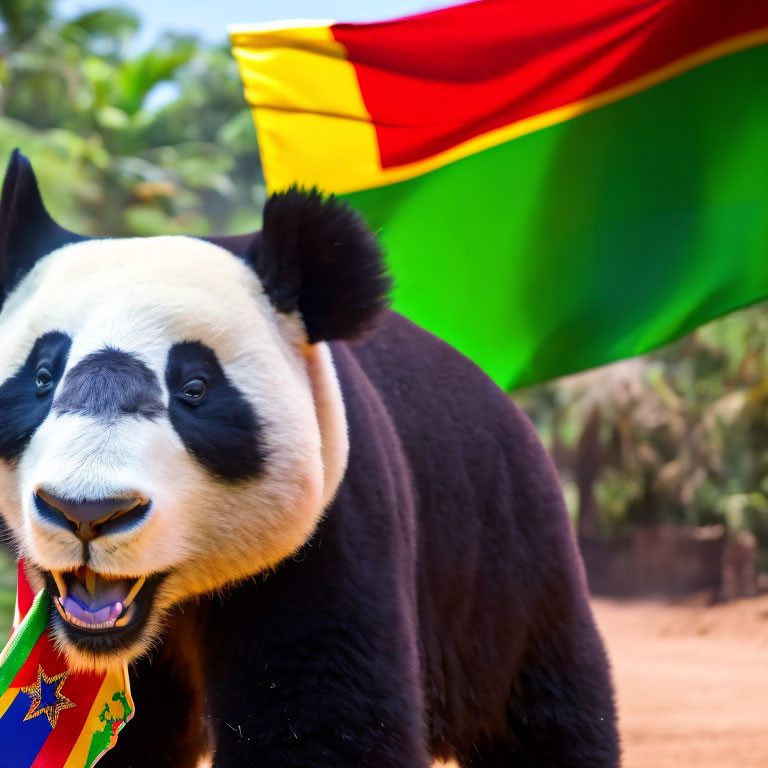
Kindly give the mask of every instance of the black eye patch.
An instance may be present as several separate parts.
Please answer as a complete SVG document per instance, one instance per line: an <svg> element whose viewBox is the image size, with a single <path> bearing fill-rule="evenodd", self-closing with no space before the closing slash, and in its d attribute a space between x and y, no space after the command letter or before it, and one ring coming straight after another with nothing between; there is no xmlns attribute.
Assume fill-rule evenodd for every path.
<svg viewBox="0 0 768 768"><path fill-rule="evenodd" d="M25 362L17 372L0 386L0 458L10 461L17 459L24 450L32 436L48 415L55 390L65 368L71 345L71 338L63 333L55 331L45 334L37 339Z"/></svg>
<svg viewBox="0 0 768 768"><path fill-rule="evenodd" d="M260 473L265 457L260 438L261 428L251 407L243 395L226 376L213 351L198 341L174 344L169 353L166 369L166 383L170 392L169 413L171 423L187 449L199 463L215 475L228 480L237 480L255 477Z"/></svg>

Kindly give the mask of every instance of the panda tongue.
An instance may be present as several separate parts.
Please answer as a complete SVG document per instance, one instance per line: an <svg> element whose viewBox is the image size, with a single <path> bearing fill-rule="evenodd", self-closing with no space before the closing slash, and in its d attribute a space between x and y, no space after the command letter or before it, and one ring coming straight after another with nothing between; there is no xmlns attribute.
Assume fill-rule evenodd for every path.
<svg viewBox="0 0 768 768"><path fill-rule="evenodd" d="M69 592L62 601L63 608L78 619L91 623L101 623L111 618L116 618L122 610L123 604L131 586L130 580L124 579L116 580L108 579L95 575L92 594L81 581L74 579Z"/></svg>
<svg viewBox="0 0 768 768"><path fill-rule="evenodd" d="M82 607L76 599L68 595L62 601L62 607L69 615L87 624L91 624L95 625L118 619L123 610L123 604L119 601L110 605L105 606L96 611L90 611Z"/></svg>

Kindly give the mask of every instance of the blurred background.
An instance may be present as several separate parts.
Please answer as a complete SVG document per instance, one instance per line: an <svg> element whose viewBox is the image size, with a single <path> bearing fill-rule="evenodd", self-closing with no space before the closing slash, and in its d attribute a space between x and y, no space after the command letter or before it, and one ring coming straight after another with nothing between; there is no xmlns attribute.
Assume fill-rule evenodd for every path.
<svg viewBox="0 0 768 768"><path fill-rule="evenodd" d="M761 305L715 322L652 354L513 393L534 421L559 470L572 519L584 554L598 618L614 655L628 767L660 768L682 758L697 766L755 766L768 764L768 687L764 671L768 665L768 499L768 310ZM380 5L351 2L128 2L121 6L47 0L0 0L0 163L17 145L31 158L51 212L68 228L97 236L231 233L258 228L265 194L255 133L225 33L226 24L322 14L349 21L380 18L441 5L405 0ZM15 573L10 560L0 560L0 635L6 635L12 619Z"/></svg>

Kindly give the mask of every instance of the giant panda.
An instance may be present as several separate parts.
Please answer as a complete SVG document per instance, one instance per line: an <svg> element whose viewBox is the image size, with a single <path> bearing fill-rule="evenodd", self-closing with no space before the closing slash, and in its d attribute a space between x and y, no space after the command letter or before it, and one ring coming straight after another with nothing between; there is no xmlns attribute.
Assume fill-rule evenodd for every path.
<svg viewBox="0 0 768 768"><path fill-rule="evenodd" d="M16 151L7 169L0 205L0 511L33 586L51 592L51 632L74 667L103 669L129 660L137 714L102 766L194 768L207 754L216 768L426 768L437 759L490 768L612 768L619 763L614 706L607 658L588 604L584 575L552 466L527 419L476 366L446 344L385 307L389 283L378 245L360 217L338 199L295 188L272 196L264 207L262 231L241 237L92 239L64 230L46 212L30 163Z"/></svg>

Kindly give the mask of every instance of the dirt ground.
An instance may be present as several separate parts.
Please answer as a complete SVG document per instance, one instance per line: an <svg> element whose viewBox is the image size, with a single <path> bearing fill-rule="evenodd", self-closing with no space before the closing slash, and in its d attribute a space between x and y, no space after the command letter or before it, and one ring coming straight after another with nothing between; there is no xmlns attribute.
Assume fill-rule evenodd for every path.
<svg viewBox="0 0 768 768"><path fill-rule="evenodd" d="M618 698L625 768L768 768L768 596L708 607L692 601L681 606L650 602L620 602L600 600L593 602L597 618L611 655Z"/></svg>

